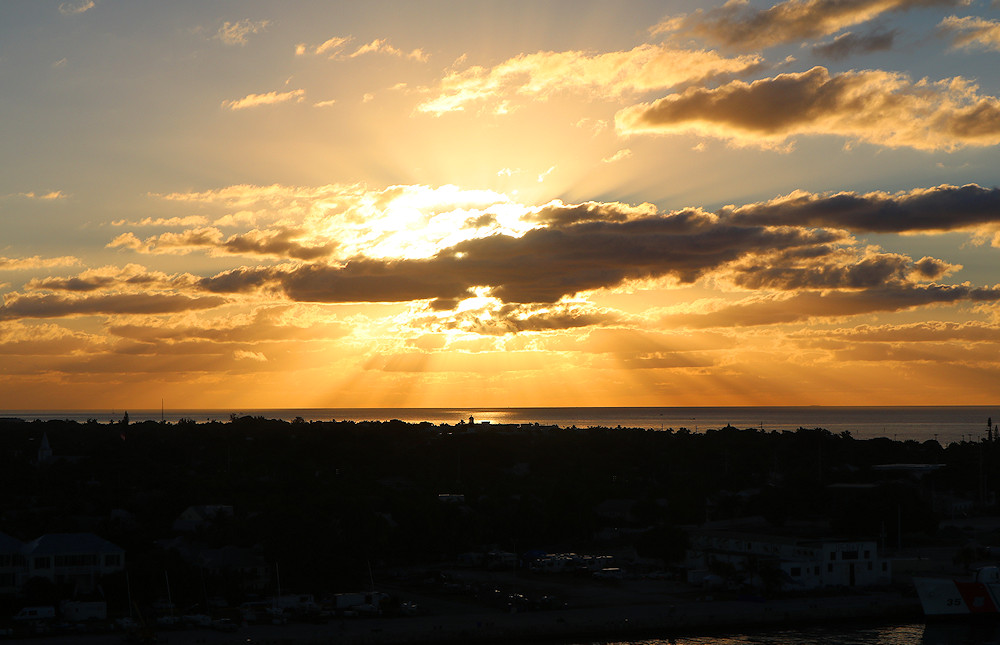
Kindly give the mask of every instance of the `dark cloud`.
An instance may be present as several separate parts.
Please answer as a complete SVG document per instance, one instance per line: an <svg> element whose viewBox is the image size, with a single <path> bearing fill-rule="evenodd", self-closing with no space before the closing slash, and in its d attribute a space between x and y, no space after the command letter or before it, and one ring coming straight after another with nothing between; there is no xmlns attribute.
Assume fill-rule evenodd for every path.
<svg viewBox="0 0 1000 645"><path fill-rule="evenodd" d="M161 314L206 309L216 307L226 303L225 298L209 296L197 297L168 294L110 294L78 298L58 295L38 294L15 294L7 294L4 304L0 309L0 320L6 320L24 318L50 318L72 316L129 314Z"/></svg>
<svg viewBox="0 0 1000 645"><path fill-rule="evenodd" d="M960 186L944 185L897 194L879 193L860 194L845 192L828 195L800 192L766 202L721 210L720 215L736 223L747 225L785 225L841 228L859 232L890 233L961 230L980 225L1000 223L1000 188L984 188L974 184Z"/></svg>
<svg viewBox="0 0 1000 645"><path fill-rule="evenodd" d="M834 258L833 262L813 262L805 265L788 262L788 258L773 255L762 262L748 263L735 269L732 281L742 288L791 290L808 289L869 289L891 284L905 284L915 275L922 280L937 279L959 268L955 266L933 258L925 257L916 262L904 255L880 253L860 258Z"/></svg>
<svg viewBox="0 0 1000 645"><path fill-rule="evenodd" d="M241 268L201 280L201 287L215 293L241 292L266 287L277 287L294 300L316 302L394 302L465 297L471 287L491 287L493 295L509 303L553 302L578 292L618 285L624 280L672 277L687 284L725 264L753 254L836 242L840 237L833 232L731 225L704 213L687 211L666 216L619 222L588 222L560 228L535 229L518 238L500 235L464 241L428 259L387 261L357 258L340 267L317 265L294 267Z"/></svg>
<svg viewBox="0 0 1000 645"><path fill-rule="evenodd" d="M878 31L865 34L857 34L850 32L839 35L832 41L815 45L812 49L813 54L822 57L837 60L841 60L856 54L862 54L890 50L893 46L896 34L896 30Z"/></svg>
<svg viewBox="0 0 1000 645"><path fill-rule="evenodd" d="M765 9L752 8L747 2L731 1L720 7L707 11L699 11L681 20L672 21L662 26L659 31L683 30L724 46L746 50L762 49L781 44L824 37L851 26L869 21L886 12L899 11L925 6L951 6L962 4L962 0L786 0Z"/></svg>

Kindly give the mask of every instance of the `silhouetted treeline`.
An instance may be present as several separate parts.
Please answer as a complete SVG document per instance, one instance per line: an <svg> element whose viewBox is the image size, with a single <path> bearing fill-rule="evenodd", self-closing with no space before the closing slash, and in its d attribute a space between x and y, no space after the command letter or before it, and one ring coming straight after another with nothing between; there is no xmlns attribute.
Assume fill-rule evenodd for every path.
<svg viewBox="0 0 1000 645"><path fill-rule="evenodd" d="M509 550L585 550L609 528L635 529L612 545L629 542L643 555L675 560L684 553L683 525L758 514L777 527L801 519L826 519L833 535L896 542L898 531L933 539L938 522L932 507L933 495L954 494L984 505L991 505L1000 453L997 444L963 443L943 447L934 441L857 440L820 429L779 432L726 428L702 433L615 428L567 429L538 426L436 425L396 422L287 422L256 417L233 417L229 422L129 423L0 421L0 531L26 541L46 533L92 531L125 548L134 586L162 587L163 570L180 571L171 577L175 595L206 596L206 577L154 542L176 535L171 524L191 505L228 505L234 513L200 528L191 539L210 547L232 546L255 548L269 562L279 563L284 588L318 592L368 586L369 568L428 562L494 546ZM877 464L944 464L922 478L871 468ZM55 454L51 463L36 463L43 435ZM609 515L599 506L615 500L628 512ZM464 503L445 503L438 495L464 495Z"/></svg>

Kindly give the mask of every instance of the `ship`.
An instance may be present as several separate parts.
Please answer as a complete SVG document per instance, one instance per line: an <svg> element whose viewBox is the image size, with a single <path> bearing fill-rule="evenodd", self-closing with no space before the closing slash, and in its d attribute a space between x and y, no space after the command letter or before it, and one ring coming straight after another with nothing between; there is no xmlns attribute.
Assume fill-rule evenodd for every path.
<svg viewBox="0 0 1000 645"><path fill-rule="evenodd" d="M917 577L913 579L925 616L930 617L985 615L1000 613L1000 566L986 566L976 570L971 577L963 578L947 578Z"/></svg>

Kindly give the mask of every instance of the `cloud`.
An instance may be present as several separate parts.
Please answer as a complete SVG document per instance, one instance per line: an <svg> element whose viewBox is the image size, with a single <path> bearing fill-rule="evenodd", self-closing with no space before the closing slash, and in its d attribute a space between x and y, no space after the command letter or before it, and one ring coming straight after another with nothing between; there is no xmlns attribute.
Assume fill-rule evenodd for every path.
<svg viewBox="0 0 1000 645"><path fill-rule="evenodd" d="M326 107L330 107L336 104L336 100L330 99L332 100L326 100L313 103L313 107L322 108Z"/></svg>
<svg viewBox="0 0 1000 645"><path fill-rule="evenodd" d="M0 256L0 271L13 271L28 270L77 265L81 263L79 259L73 256L63 256L51 258L43 258L39 256L34 256L26 258L11 258Z"/></svg>
<svg viewBox="0 0 1000 645"><path fill-rule="evenodd" d="M983 188L973 183L961 187L946 185L897 193L874 192L865 194L850 192L821 194L799 191L769 201L721 209L719 215L736 223L748 225L827 227L841 228L857 232L890 233L925 232L939 232L972 229L981 225L1000 226L1000 188Z"/></svg>
<svg viewBox="0 0 1000 645"><path fill-rule="evenodd" d="M170 325L158 320L145 324L110 325L107 330L112 335L141 342L164 342L207 341L226 344L295 341L324 341L345 337L352 329L342 322L331 321L329 313L321 310L312 315L302 315L288 306L254 308L252 315L229 318L219 321L205 322L185 320Z"/></svg>
<svg viewBox="0 0 1000 645"><path fill-rule="evenodd" d="M632 157L633 155L632 151L626 148L619 150L612 155L608 157L602 158L602 163L612 163L624 160Z"/></svg>
<svg viewBox="0 0 1000 645"><path fill-rule="evenodd" d="M869 251L860 257L848 252L826 254L814 257L808 255L804 257L794 252L754 258L734 268L730 279L739 287L755 290L873 289L893 284L904 284L914 281L937 280L962 268L958 265L954 265L929 257L925 257L916 262L904 255Z"/></svg>
<svg viewBox="0 0 1000 645"><path fill-rule="evenodd" d="M712 51L679 49L663 45L643 44L630 50L596 54L579 51L545 52L522 54L490 68L475 66L448 73L434 91L435 96L418 105L418 111L439 115L447 112L464 110L469 104L487 102L502 105L505 100L517 97L527 97L541 100L560 92L576 92L600 99L616 99L623 96L665 89L688 83L703 83L721 78L745 75L761 68L764 62L760 56L742 56L726 58Z"/></svg>
<svg viewBox="0 0 1000 645"><path fill-rule="evenodd" d="M209 220L202 216L187 216L183 217L161 218L146 217L141 220L127 220L123 219L112 221L110 225L118 227L122 226L143 227L168 227L195 226L207 224Z"/></svg>
<svg viewBox="0 0 1000 645"><path fill-rule="evenodd" d="M267 362L267 358L263 353L244 350L236 350L233 357L237 360L248 360L260 362Z"/></svg>
<svg viewBox="0 0 1000 645"><path fill-rule="evenodd" d="M59 5L59 10L62 15L68 16L81 14L95 7L95 3L94 0L80 0L77 2L65 2Z"/></svg>
<svg viewBox="0 0 1000 645"><path fill-rule="evenodd" d="M832 232L733 226L717 221L713 216L696 211L618 222L586 222L561 228L532 229L519 237L498 235L462 241L426 259L399 260L353 259L340 266L310 265L295 267L238 268L201 281L202 287L210 292L227 293L249 292L265 287L278 288L293 300L308 302L401 302L417 300L464 298L475 287L490 287L492 295L506 302L525 303L557 302L560 298L588 290L614 286L628 280L669 277L689 284L708 272L753 253L830 243L841 238Z"/></svg>
<svg viewBox="0 0 1000 645"><path fill-rule="evenodd" d="M814 55L820 56L837 60L844 59L858 53L869 53L890 50L893 45L896 34L895 30L882 31L861 35L847 32L838 36L832 41L815 45L812 49Z"/></svg>
<svg viewBox="0 0 1000 645"><path fill-rule="evenodd" d="M130 232L117 236L107 246L111 248L127 248L139 253L154 254L185 254L198 250L209 250L212 255L242 255L313 260L329 256L337 245L332 242L312 247L302 244L296 240L304 233L299 229L281 229L270 231L253 230L243 234L235 234L225 239L219 228L205 227L176 233L166 233L140 240Z"/></svg>
<svg viewBox="0 0 1000 645"><path fill-rule="evenodd" d="M942 20L938 27L940 33L950 38L952 47L970 49L978 47L994 51L1000 51L1000 22L976 17L965 17L949 16Z"/></svg>
<svg viewBox="0 0 1000 645"><path fill-rule="evenodd" d="M122 268L110 266L92 268L70 277L58 277L52 276L33 279L25 285L26 290L41 291L89 292L107 290L123 290L146 291L153 289L189 289L195 282L196 278L189 273L171 275L157 271L151 271L140 265L130 264Z"/></svg>
<svg viewBox="0 0 1000 645"><path fill-rule="evenodd" d="M1000 336L1000 329L996 325L979 322L970 322L927 321L923 322L898 325L860 325L852 328L829 330L805 330L794 333L792 337L830 339L852 343L874 342L879 343L937 343L958 341L962 343L984 343L995 344Z"/></svg>
<svg viewBox="0 0 1000 645"><path fill-rule="evenodd" d="M7 197L19 197L27 199L35 199L47 201L61 200L67 198L67 195L60 190L53 191L50 191L46 193L24 192L7 195Z"/></svg>
<svg viewBox="0 0 1000 645"><path fill-rule="evenodd" d="M249 36L262 32L269 24L268 20L252 21L248 19L244 19L236 22L224 22L213 37L226 45L246 45L248 41Z"/></svg>
<svg viewBox="0 0 1000 645"><path fill-rule="evenodd" d="M299 89L286 92L280 92L274 91L263 94L250 94L240 99L228 100L222 101L221 106L234 111L266 105L272 105L291 101L300 102L304 101L305 90Z"/></svg>
<svg viewBox="0 0 1000 645"><path fill-rule="evenodd" d="M296 46L295 52L298 57L311 53L315 55L325 55L332 60L341 60L352 59L369 54L380 54L424 62L429 59L429 55L421 49L414 49L408 52L399 49L390 44L388 40L383 38L378 38L357 47L349 54L344 53L345 47L354 40L352 36L336 36L316 46L310 46L302 42Z"/></svg>
<svg viewBox="0 0 1000 645"><path fill-rule="evenodd" d="M335 58L346 45L353 39L350 35L345 37L333 37L312 48L312 53L316 55L322 55L329 54L330 58ZM302 43L296 46L296 55L304 55L309 52L310 48L306 44Z"/></svg>
<svg viewBox="0 0 1000 645"><path fill-rule="evenodd" d="M962 4L962 0L785 0L766 9L755 9L744 0L736 0L706 12L699 10L688 16L668 19L652 29L653 34L681 31L684 35L694 35L716 44L743 50L759 50L781 44L824 37L851 26L867 22L887 12L936 5L952 6Z"/></svg>
<svg viewBox="0 0 1000 645"><path fill-rule="evenodd" d="M360 46L346 58L356 58L363 55L370 54L385 54L398 57L402 57L422 62L426 62L430 56L420 49L414 49L407 53L400 50L391 45L386 39L377 39Z"/></svg>
<svg viewBox="0 0 1000 645"><path fill-rule="evenodd" d="M963 303L994 303L1000 300L1000 288L980 288L967 285L895 285L856 291L808 291L779 296L767 295L753 296L737 303L724 303L710 311L677 313L663 316L660 322L668 326L700 329L718 327L738 327L796 323L823 318L836 318L866 314L905 311L924 306Z"/></svg>
<svg viewBox="0 0 1000 645"><path fill-rule="evenodd" d="M881 71L853 71L832 75L824 67L815 67L807 72L783 74L749 83L734 81L714 89L694 88L655 101L626 108L616 115L616 127L622 135L691 133L726 139L736 144L769 147L784 146L790 138L800 135L835 135L888 147L951 151L966 146L991 146L1000 143L1000 102L996 97L979 95L977 86L960 77L934 82L923 80L914 83L905 75Z"/></svg>
<svg viewBox="0 0 1000 645"><path fill-rule="evenodd" d="M224 298L213 296L194 297L176 294L150 294L140 293L106 294L80 297L49 294L26 294L14 293L5 295L3 306L0 306L0 320L28 318L50 318L76 316L154 314L173 313L219 307L227 302Z"/></svg>

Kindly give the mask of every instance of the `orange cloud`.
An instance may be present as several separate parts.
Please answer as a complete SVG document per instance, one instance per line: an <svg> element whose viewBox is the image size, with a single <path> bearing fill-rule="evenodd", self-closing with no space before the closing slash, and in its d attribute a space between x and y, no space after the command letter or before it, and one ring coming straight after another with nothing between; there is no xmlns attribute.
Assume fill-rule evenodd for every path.
<svg viewBox="0 0 1000 645"><path fill-rule="evenodd" d="M43 258L39 256L34 256L26 258L9 258L0 256L0 271L11 271L30 270L42 268L48 268L60 266L70 266L77 265L81 263L78 258L71 256L66 256L50 258Z"/></svg>
<svg viewBox="0 0 1000 645"><path fill-rule="evenodd" d="M244 19L234 22L224 22L215 34L214 38L227 45L245 45L248 41L249 36L262 32L268 26L269 21L265 20L257 21L252 21L248 19Z"/></svg>
<svg viewBox="0 0 1000 645"><path fill-rule="evenodd" d="M1000 51L1000 22L976 17L963 17L951 16L942 20L939 26L939 31L950 38L953 47L969 49L979 47L994 51Z"/></svg>
<svg viewBox="0 0 1000 645"><path fill-rule="evenodd" d="M250 94L240 99L226 100L221 103L221 106L234 111L268 105L273 105L292 101L301 102L304 100L305 90L297 89L286 92L280 92L274 91L263 94Z"/></svg>

